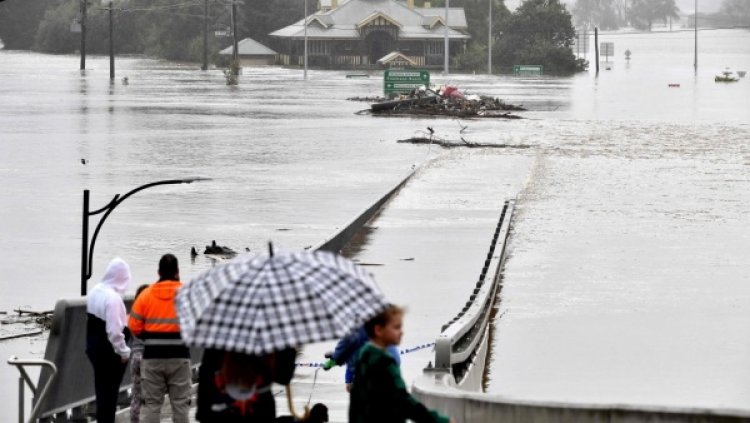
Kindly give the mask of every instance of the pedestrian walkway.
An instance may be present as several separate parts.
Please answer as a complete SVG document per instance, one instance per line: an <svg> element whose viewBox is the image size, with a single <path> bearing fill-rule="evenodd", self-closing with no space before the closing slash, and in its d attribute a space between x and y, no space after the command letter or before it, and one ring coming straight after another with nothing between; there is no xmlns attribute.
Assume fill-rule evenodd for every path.
<svg viewBox="0 0 750 423"><path fill-rule="evenodd" d="M499 153L494 151L456 149L442 154L425 165L343 253L371 271L387 298L394 303L406 306L402 350L434 342L442 326L459 311L469 296L479 275L505 199L515 197L526 180L533 158ZM335 342L306 345L297 361L302 364L297 369L292 384L294 407L299 414L308 403L322 402L329 407L330 422L347 422L348 398L343 381L343 368L338 367L326 372L312 365L324 362L324 353L333 349ZM433 348L422 348L402 354L402 372L408 385L434 357ZM275 388L277 415L288 414L286 396L282 386Z"/></svg>

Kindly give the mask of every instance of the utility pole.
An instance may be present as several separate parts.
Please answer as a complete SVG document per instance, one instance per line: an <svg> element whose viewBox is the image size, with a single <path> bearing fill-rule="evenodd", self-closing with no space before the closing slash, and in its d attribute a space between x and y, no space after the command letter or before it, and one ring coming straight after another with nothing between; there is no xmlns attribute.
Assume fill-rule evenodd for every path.
<svg viewBox="0 0 750 423"><path fill-rule="evenodd" d="M87 0L80 0L80 9L81 17L80 21L81 29L80 52L80 70L85 70L86 54L86 31L87 9Z"/></svg>
<svg viewBox="0 0 750 423"><path fill-rule="evenodd" d="M239 65L238 58L238 43L236 33L236 17L237 13L236 6L236 1L232 0L231 9L232 30L233 46L233 60L237 66Z"/></svg>
<svg viewBox="0 0 750 423"><path fill-rule="evenodd" d="M444 75L448 75L449 71L449 32L448 20L449 4L449 0L446 0L445 7L445 20L444 43Z"/></svg>
<svg viewBox="0 0 750 423"><path fill-rule="evenodd" d="M304 80L307 80L308 76L307 77L308 67L308 49L307 26L307 0L305 0L304 3L304 24L303 22L304 28L304 55L303 59L304 63Z"/></svg>
<svg viewBox="0 0 750 423"><path fill-rule="evenodd" d="M115 76L114 46L113 16L113 0L109 0L109 44L110 66L110 80L114 80Z"/></svg>
<svg viewBox="0 0 750 423"><path fill-rule="evenodd" d="M694 9L695 9L694 28L694 69L697 73L698 65L698 58L697 60L698 54L698 0L695 0Z"/></svg>
<svg viewBox="0 0 750 423"><path fill-rule="evenodd" d="M488 27L488 74L491 75L492 73L492 19L493 21L492 14L492 4L494 0L489 0L489 14L488 18L489 22Z"/></svg>
<svg viewBox="0 0 750 423"><path fill-rule="evenodd" d="M597 77L599 73L599 50L598 31L598 27L594 27L595 41L595 52L596 72Z"/></svg>
<svg viewBox="0 0 750 423"><path fill-rule="evenodd" d="M209 26L208 17L208 0L204 0L204 17L203 40L203 61L202 65L201 70L206 71L208 68L208 30Z"/></svg>

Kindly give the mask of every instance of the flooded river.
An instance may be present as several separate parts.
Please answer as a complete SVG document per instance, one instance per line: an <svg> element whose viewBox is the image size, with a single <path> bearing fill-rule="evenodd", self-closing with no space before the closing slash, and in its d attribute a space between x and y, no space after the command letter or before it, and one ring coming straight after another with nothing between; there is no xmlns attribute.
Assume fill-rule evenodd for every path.
<svg viewBox="0 0 750 423"><path fill-rule="evenodd" d="M746 408L750 390L750 280L745 252L750 251L750 78L729 85L714 83L713 77L727 66L750 71L750 31L701 31L699 71L692 71L692 33L644 35L602 35L601 40L616 43L612 68L568 77L517 78L509 76L464 75L432 76L435 83L449 82L471 92L496 96L531 109L521 121L469 121L465 139L508 145L487 153L532 162L523 178L501 300L502 318L496 322L489 392L525 399ZM292 249L315 245L333 233L428 157L462 153L394 142L432 125L441 137L458 139L460 126L455 120L387 119L352 114L368 105L344 100L350 96L378 95L383 87L378 73L365 80L345 79L345 72L310 71L310 81L303 81L301 71L276 68L245 69L238 87L227 87L220 71L199 72L195 66L137 58L118 58L116 83L110 84L106 57L89 57L87 72L80 74L77 57L0 51L0 177L3 183L0 217L0 311L16 308L51 309L56 299L79 294L82 190L90 188L92 209L104 206L113 197L150 181L198 176L212 181L152 188L128 199L110 215L97 240L91 283L98 281L109 258L119 254L131 264L137 284L154 281L158 257L169 250L179 256L185 281L212 265L201 255L192 263L188 252L214 241L240 251L261 249L269 239ZM44 339L29 338L0 344L0 355L39 356ZM15 398L15 373L0 365L0 396ZM625 48L633 52L630 64L622 58ZM2 420L10 420L16 410L2 411ZM472 160L463 161L467 175L472 175ZM2 334L17 330L0 326Z"/></svg>

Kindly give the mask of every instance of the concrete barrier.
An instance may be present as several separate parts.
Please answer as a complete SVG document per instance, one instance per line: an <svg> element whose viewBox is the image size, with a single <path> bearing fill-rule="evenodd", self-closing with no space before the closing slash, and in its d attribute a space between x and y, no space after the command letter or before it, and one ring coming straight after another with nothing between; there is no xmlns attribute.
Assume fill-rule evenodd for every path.
<svg viewBox="0 0 750 423"><path fill-rule="evenodd" d="M521 400L483 393L483 383L489 339L489 319L494 299L498 294L507 241L515 202L510 202L504 220L493 238L498 255L490 251L482 275L489 269L495 272L488 280L481 276L470 302L461 313L444 327L436 342L435 366L426 368L423 375L417 378L412 385L412 394L429 408L436 409L453 418L456 423L483 422L526 423L700 423L730 423L741 422L750 423L750 412L730 409L717 409L641 407L629 405L584 404L541 402ZM456 374L457 363L463 370L461 375Z"/></svg>
<svg viewBox="0 0 750 423"><path fill-rule="evenodd" d="M436 409L450 416L458 423L482 422L525 423L640 423L731 423L750 422L750 413L744 411L728 409L675 408L645 407L626 405L579 404L526 401L487 394L480 392L469 392L456 387L450 375L444 374L426 374L417 379L412 386L412 393L429 408Z"/></svg>
<svg viewBox="0 0 750 423"><path fill-rule="evenodd" d="M434 367L428 367L425 371L429 373L441 372L451 374L457 386L470 390L480 390L482 386L491 313L500 288L502 267L505 259L505 249L516 201L510 200L506 202L492 238L486 261L475 289L464 308L455 318L445 325L436 340ZM487 277L487 271L493 272Z"/></svg>
<svg viewBox="0 0 750 423"><path fill-rule="evenodd" d="M362 227L376 215L383 207L408 181L416 172L417 168L408 173L398 184L381 198L353 220L334 236L318 245L313 249L339 253L351 240Z"/></svg>
<svg viewBox="0 0 750 423"><path fill-rule="evenodd" d="M85 413L84 406L94 402L93 369L85 353L87 318L85 297L71 299L62 299L56 303L44 358L54 363L57 367L57 375L50 386L48 393L40 407L40 419L55 417L57 422L68 421L68 411L73 411L74 419L79 418ZM120 389L123 399L126 399L126 392L131 386L130 372L126 369ZM50 372L45 369L40 374L37 386L44 386L50 376ZM197 365L200 361L201 351L194 348L191 353L193 363ZM126 309L130 309L134 298L130 295L125 297Z"/></svg>

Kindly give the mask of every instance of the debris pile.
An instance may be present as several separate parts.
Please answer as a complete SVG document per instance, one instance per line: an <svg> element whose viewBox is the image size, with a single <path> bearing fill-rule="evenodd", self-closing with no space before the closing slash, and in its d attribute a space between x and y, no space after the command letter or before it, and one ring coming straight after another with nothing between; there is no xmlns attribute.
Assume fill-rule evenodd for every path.
<svg viewBox="0 0 750 423"><path fill-rule="evenodd" d="M20 308L13 310L16 314L12 315L4 311L0 311L0 315L4 316L0 320L0 325L4 326L9 325L14 328L8 332L4 329L0 331L0 341L3 341L23 337L34 336L42 334L44 330L50 330L52 322L53 311L36 311L21 309Z"/></svg>
<svg viewBox="0 0 750 423"><path fill-rule="evenodd" d="M436 91L423 87L397 99L382 101L372 104L368 113L375 115L390 116L412 115L437 116L446 116L460 118L496 118L519 119L522 117L509 112L514 111L522 111L527 109L520 106L508 104L499 99L486 96L472 95L466 95L455 87L447 86Z"/></svg>

